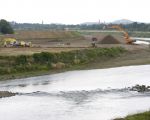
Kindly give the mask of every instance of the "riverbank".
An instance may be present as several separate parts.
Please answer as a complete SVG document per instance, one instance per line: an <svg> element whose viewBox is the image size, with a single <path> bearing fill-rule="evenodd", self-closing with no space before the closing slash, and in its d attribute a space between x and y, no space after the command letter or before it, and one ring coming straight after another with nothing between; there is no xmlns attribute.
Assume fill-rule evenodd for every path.
<svg viewBox="0 0 150 120"><path fill-rule="evenodd" d="M129 66L129 65L145 65L145 64L150 64L150 53L149 50L134 50L134 51L127 51L127 50L124 50L121 48L122 49L121 52L118 53L117 51L117 54L115 52L113 53L114 55L110 54L110 57L109 54L106 54L106 56L105 55L97 56L95 55L96 52L92 52L92 50L97 51L99 48L93 49L88 51L88 55L89 57L85 57L83 53L85 53L86 50L77 50L79 54L82 51L82 54L80 54L80 55L84 56L84 59L85 61L81 62L81 58L78 57L78 59L76 58L76 60L74 60L75 58L74 58L74 55L71 57L71 56L65 57L65 55L63 55L65 57L64 61L61 60L61 62L58 61L57 62L55 62L55 64L49 64L49 62L46 62L47 63L41 64L41 63L39 63L35 65L34 63L34 67L35 67L35 69L28 70L28 67L31 67L32 68L31 63L26 65L29 66L27 67L27 70L25 69L26 68L26 66L22 65L22 62L21 65L18 66L24 68L25 70L24 71L16 72L16 70L15 71L14 73L12 72L11 74L10 71L9 71L10 69L7 69L7 72L9 72L9 74L2 74L0 75L0 80L16 79L16 78L25 78L25 77L32 77L32 76L47 75L47 74L54 74L54 73L65 72L65 71L71 71L71 70L85 70L85 69L102 69L102 68L120 67L120 66ZM60 68L52 68L52 67L56 67L56 63L58 63ZM40 64L40 69L36 69L38 64L38 68ZM74 52L69 53L71 55L71 54L74 54ZM29 59L30 57L28 56L29 58L26 59L29 59L31 61L31 59ZM68 61L67 59L70 59L70 61ZM48 66L50 69L47 69ZM23 58L20 59L22 61ZM107 48L109 50L110 48ZM93 59L90 59L90 58L93 58ZM9 67L11 62L9 64ZM71 63L71 64L68 64L68 63ZM12 65L12 68L14 68ZM52 63L54 63L53 61ZM45 66L45 64L47 65ZM102 51L102 48L101 48ZM11 58L12 59L12 57ZM8 60L10 59L10 58ZM16 69L16 67L15 68Z"/></svg>
<svg viewBox="0 0 150 120"><path fill-rule="evenodd" d="M92 63L96 61L95 60L103 62L107 60L108 59L112 59L117 57L126 52L127 51L123 48L119 47L114 47L110 48L95 48L91 49L77 50L66 52L56 53L44 52L40 53L36 53L32 55L28 55L8 56L0 56L0 80L12 79L26 77L40 75L48 74L66 71L71 70L82 69L87 65Z"/></svg>
<svg viewBox="0 0 150 120"><path fill-rule="evenodd" d="M113 120L150 120L150 111L147 112L141 113L139 113L134 115L130 115L124 118L118 118Z"/></svg>

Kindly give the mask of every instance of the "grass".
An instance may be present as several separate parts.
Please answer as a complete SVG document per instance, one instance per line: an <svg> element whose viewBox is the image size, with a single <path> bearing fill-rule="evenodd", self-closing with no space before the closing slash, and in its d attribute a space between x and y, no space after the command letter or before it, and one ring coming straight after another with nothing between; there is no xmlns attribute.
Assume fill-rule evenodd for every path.
<svg viewBox="0 0 150 120"><path fill-rule="evenodd" d="M0 56L11 56L26 55L31 55L35 53L46 52L58 53L63 52L67 52L75 50L80 50L85 49L87 48L0 48Z"/></svg>
<svg viewBox="0 0 150 120"><path fill-rule="evenodd" d="M124 118L118 118L113 120L150 120L150 111L147 112L141 113L139 113L134 115L130 115Z"/></svg>
<svg viewBox="0 0 150 120"><path fill-rule="evenodd" d="M110 68L115 67L125 66L134 65L143 65L150 64L150 52L147 50L138 50L136 51L128 51L121 53L118 55L114 57L109 57L105 56L101 57L97 57L97 58L81 64L77 64L69 65L69 66L62 69L39 69L27 71L19 72L8 74L6 74L0 75L0 80L5 80L9 79L22 78L34 76L37 76L51 74L67 71L76 70L94 69ZM8 67L9 64L5 65L9 60L12 64L11 59L15 59L11 57L7 61L3 59L3 61L0 57L0 66ZM5 56L6 58L9 56ZM43 66L42 64L41 66Z"/></svg>
<svg viewBox="0 0 150 120"><path fill-rule="evenodd" d="M55 53L44 52L40 53L36 53L32 55L28 55L10 56L0 56L0 80L9 79L13 79L18 77L16 76L26 77L30 76L41 75L46 74L71 70L77 69L81 69L85 66L89 64L90 64L96 60L103 62L109 59L111 59L115 58L125 52L126 51L122 48L118 47L114 48L99 48L87 49L71 51L67 52Z"/></svg>
<svg viewBox="0 0 150 120"><path fill-rule="evenodd" d="M121 32L116 30L117 31L113 30L108 31L110 30L99 31L101 30L77 30L83 34L89 35L98 34L96 33L103 35L109 35L107 34L117 36L119 35L123 35L122 34ZM128 31L129 35L132 37L143 37L150 38L150 32L140 31Z"/></svg>
<svg viewBox="0 0 150 120"><path fill-rule="evenodd" d="M136 32L129 32L129 35L133 37L139 37L146 38L150 38L150 32L144 32L140 31L142 32L138 32L134 31Z"/></svg>
<svg viewBox="0 0 150 120"><path fill-rule="evenodd" d="M66 39L77 37L81 37L80 33L74 31L70 31L56 30L18 30L20 31L15 31L15 34L9 35L4 35L0 37L13 37L17 39L25 40L27 39L28 41L28 39L32 40L33 39L47 39L45 38L53 39L53 38L57 39L61 39L66 38Z"/></svg>

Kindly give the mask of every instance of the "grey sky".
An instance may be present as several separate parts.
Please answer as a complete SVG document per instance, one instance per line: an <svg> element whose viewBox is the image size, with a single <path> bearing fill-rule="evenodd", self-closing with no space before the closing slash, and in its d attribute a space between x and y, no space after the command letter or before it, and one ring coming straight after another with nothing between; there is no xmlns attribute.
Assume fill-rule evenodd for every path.
<svg viewBox="0 0 150 120"><path fill-rule="evenodd" d="M149 13L150 9L149 4L150 6L150 1L148 0L0 0L1 5L0 10L0 18L3 19L1 18L11 21L24 22L37 23L41 23L43 19L44 23L59 23L72 24L76 24L84 22L90 22L90 21L94 22L99 20L108 22L119 19L129 19L134 21L149 22L150 22L150 18Z"/></svg>

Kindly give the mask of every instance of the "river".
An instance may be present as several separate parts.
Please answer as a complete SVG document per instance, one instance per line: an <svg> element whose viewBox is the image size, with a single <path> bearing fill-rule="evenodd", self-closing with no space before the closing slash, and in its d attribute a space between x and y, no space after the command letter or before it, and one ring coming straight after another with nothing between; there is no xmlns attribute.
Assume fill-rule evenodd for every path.
<svg viewBox="0 0 150 120"><path fill-rule="evenodd" d="M146 38L136 37L132 37L130 38L137 41L134 43L139 44L145 44L149 45L150 43L150 38Z"/></svg>
<svg viewBox="0 0 150 120"><path fill-rule="evenodd" d="M18 79L9 81L4 81L0 82L0 90L5 90L20 93L17 95L12 97L4 98L0 99L0 119L3 120L110 120L117 117L123 117L129 114L146 111L150 109L150 92L140 93L135 91L131 91L127 88L133 86L137 84L142 85L150 85L149 73L150 69L150 65L142 65L140 66L133 66L103 69L88 70L74 71L50 75L41 76L22 79Z"/></svg>

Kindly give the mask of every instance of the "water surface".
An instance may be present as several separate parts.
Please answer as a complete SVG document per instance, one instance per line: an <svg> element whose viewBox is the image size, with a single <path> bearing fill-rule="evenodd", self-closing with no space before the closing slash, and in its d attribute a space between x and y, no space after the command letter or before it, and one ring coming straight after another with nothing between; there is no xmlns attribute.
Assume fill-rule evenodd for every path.
<svg viewBox="0 0 150 120"><path fill-rule="evenodd" d="M146 111L150 109L150 93L139 93L135 91L131 91L127 88L137 84L142 85L150 85L149 74L150 69L150 65L145 65L141 66L134 66L124 67L105 69L85 70L81 71L75 71L43 76L38 77L34 77L23 79L19 79L10 81L6 81L0 82L0 90L7 90L13 92L17 92L20 94L13 97L6 98L0 99L0 107L1 105L0 114L0 118L3 120L39 120L110 120L117 117L123 117L129 114Z"/></svg>

